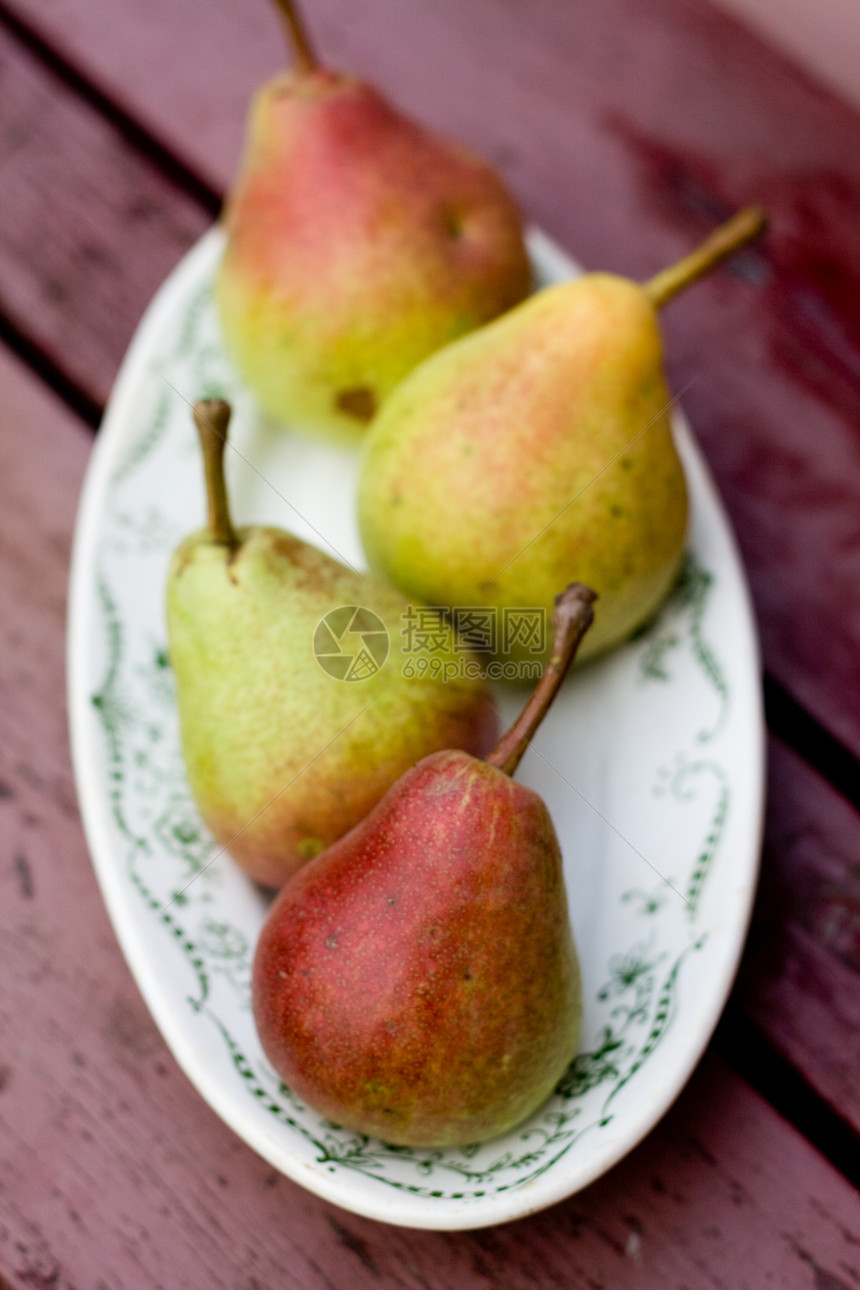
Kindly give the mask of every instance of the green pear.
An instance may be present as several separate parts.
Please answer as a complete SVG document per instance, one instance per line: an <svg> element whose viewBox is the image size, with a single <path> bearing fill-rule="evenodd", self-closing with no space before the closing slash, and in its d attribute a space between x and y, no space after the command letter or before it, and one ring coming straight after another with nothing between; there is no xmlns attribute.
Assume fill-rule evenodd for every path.
<svg viewBox="0 0 860 1290"><path fill-rule="evenodd" d="M359 489L359 524L369 565L410 596L446 608L489 606L499 615L498 659L516 666L542 652L537 636L517 635L518 610L538 611L548 619L554 588L576 578L595 588L601 598L601 613L578 658L585 659L617 645L650 619L677 577L688 514L685 478L673 439L657 307L762 229L763 218L749 209L724 226L690 256L642 286L620 276L595 272L542 290L499 319L428 358L389 396L365 439Z"/></svg>
<svg viewBox="0 0 860 1290"><path fill-rule="evenodd" d="M429 752L452 746L485 752L494 735L493 712L478 669L447 624L438 620L419 660L407 652L404 624L412 609L402 597L276 527L233 528L227 504L222 459L229 416L227 404L213 400L196 405L195 416L203 447L209 506L208 527L185 538L174 553L167 581L168 652L175 676L182 745L191 790L202 817L218 841L253 878L274 888L365 816L402 772Z"/></svg>
<svg viewBox="0 0 860 1290"><path fill-rule="evenodd" d="M484 762L455 749L428 756L403 776L362 823L310 864L279 894L263 925L255 956L251 996L258 1033L269 1060L292 1091L331 1121L396 1144L441 1147L478 1142L509 1130L538 1108L553 1089L575 1055L582 1010L579 966L570 924L559 842L541 797L511 778L534 730L549 707L591 618L592 591L577 585L559 597L553 658L520 718Z"/></svg>
<svg viewBox="0 0 860 1290"><path fill-rule="evenodd" d="M513 201L492 168L462 148L436 138L396 111L373 87L353 77L319 68L290 0L279 0L293 35L298 65L260 88L252 106L244 157L226 211L227 242L215 290L226 346L263 408L276 420L313 434L355 441L391 388L429 353L509 308L529 293L531 278L520 219Z"/></svg>

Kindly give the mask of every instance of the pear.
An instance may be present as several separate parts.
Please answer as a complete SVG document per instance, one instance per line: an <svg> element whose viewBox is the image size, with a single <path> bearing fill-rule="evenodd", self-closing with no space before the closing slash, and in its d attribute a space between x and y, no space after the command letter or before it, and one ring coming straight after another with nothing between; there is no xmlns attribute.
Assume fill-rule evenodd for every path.
<svg viewBox="0 0 860 1290"><path fill-rule="evenodd" d="M496 173L477 157L432 135L399 113L369 83L319 66L291 0L277 0L288 22L297 65L261 87L253 102L243 160L226 211L227 242L215 289L225 343L247 384L270 417L310 433L355 443L392 386L431 352L517 303L530 291L531 277L518 210Z"/></svg>
<svg viewBox="0 0 860 1290"><path fill-rule="evenodd" d="M494 737L494 716L478 669L447 624L439 619L419 658L405 652L404 621L412 611L405 599L276 527L234 528L228 511L222 459L231 409L221 401L197 403L194 413L203 448L209 508L208 527L185 538L174 553L167 580L168 651L175 677L182 746L191 790L203 818L217 840L256 881L275 887L363 818L400 774L426 753L453 746L484 752Z"/></svg>
<svg viewBox="0 0 860 1290"><path fill-rule="evenodd" d="M748 208L718 230L697 251L642 286L620 276L595 272L542 290L498 320L430 357L397 387L377 417L364 443L359 489L359 528L370 566L407 594L446 608L491 606L516 627L518 609L550 611L553 589L574 578L593 586L601 598L601 615L579 654L580 661L618 644L651 618L676 578L685 538L688 502L684 474L673 439L657 309L684 286L762 230L761 213ZM516 667L534 655L536 637L512 632L499 645L499 656Z"/></svg>
<svg viewBox="0 0 860 1290"><path fill-rule="evenodd" d="M520 717L484 762L456 749L431 754L403 776L362 823L305 868L278 896L265 921L255 954L251 994L256 1025L265 1053L292 1091L329 1119L351 1129L401 1145L442 1147L476 1142L507 1131L534 1111L548 1096L575 1054L581 1018L580 972L569 917L559 844L548 810L539 795L511 778L532 734L552 701L592 616L592 591L576 585L559 597L552 660Z"/></svg>

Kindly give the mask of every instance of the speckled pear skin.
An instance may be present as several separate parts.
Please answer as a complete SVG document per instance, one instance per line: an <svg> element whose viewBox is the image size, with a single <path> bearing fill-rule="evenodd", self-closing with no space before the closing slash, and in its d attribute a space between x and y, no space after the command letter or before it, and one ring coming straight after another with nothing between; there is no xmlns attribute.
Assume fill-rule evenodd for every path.
<svg viewBox="0 0 860 1290"><path fill-rule="evenodd" d="M407 594L438 605L544 607L548 619L555 589L575 579L598 592L601 609L578 655L578 662L610 649L650 619L674 582L680 563L687 522L687 495L683 471L672 437L656 312L641 288L624 278L597 273L543 290L500 319L430 357L399 385L375 420L364 443L359 491L359 529L370 566ZM532 657L524 646L509 655L516 660Z"/></svg>
<svg viewBox="0 0 860 1290"><path fill-rule="evenodd" d="M407 602L398 594L351 571L314 548L276 528L238 529L239 546L235 550L210 540L206 531L190 535L174 553L167 590L169 656L175 676L182 742L190 788L203 818L218 841L256 881L277 888L305 863L363 818L400 774L432 750L454 746L484 753L493 741L495 721L481 682L407 679L402 674L403 615ZM318 620L334 609L353 604L368 606L386 623L392 648L384 667L367 681L343 682L324 673L312 651ZM464 660L450 632L435 654L441 662Z"/></svg>
<svg viewBox="0 0 860 1290"><path fill-rule="evenodd" d="M217 280L216 295L226 346L262 406L276 420L312 434L355 442L392 387L426 355L512 306L529 292L531 279L518 210L494 171L465 150L433 137L393 109L371 86L346 76L319 70L281 75L260 89L252 106L244 159L226 211L227 245Z"/></svg>
<svg viewBox="0 0 860 1290"><path fill-rule="evenodd" d="M569 919L559 846L549 813L538 795L493 767L455 750L432 754L402 777L364 822L310 864L280 893L263 926L255 957L252 994L256 1027L270 1061L293 1092L334 1122L396 1144L443 1147L475 1142L501 1134L529 1116L548 1096L575 1054L581 1016L580 974Z"/></svg>

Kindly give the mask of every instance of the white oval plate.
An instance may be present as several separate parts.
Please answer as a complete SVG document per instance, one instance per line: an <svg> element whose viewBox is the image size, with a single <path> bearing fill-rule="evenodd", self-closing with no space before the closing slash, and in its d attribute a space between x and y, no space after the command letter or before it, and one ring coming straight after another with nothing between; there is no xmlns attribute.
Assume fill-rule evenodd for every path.
<svg viewBox="0 0 860 1290"><path fill-rule="evenodd" d="M518 1218L571 1194L604 1173L646 1134L680 1091L711 1035L735 973L756 880L763 798L763 732L757 648L747 589L730 529L704 462L680 416L675 425L693 500L686 573L649 632L570 679L518 773L546 799L560 835L584 982L585 1009L579 1056L551 1099L514 1133L476 1147L448 1151L395 1148L330 1125L291 1094L268 1065L255 1033L248 1001L251 960L267 901L216 847L199 819L185 782L165 637L163 594L169 553L182 535L204 521L202 471L188 404L202 396L224 395L235 408L228 470L237 521L276 523L362 566L355 519L356 456L265 425L224 355L210 295L223 235L214 229L189 254L155 297L126 356L92 459L80 507L71 584L69 682L74 761L84 821L98 878L120 943L150 1010L182 1068L217 1113L275 1168L327 1199L365 1216L418 1228L466 1229ZM540 233L533 232L530 247L542 282L572 275L576 267ZM522 696L497 692L504 716L514 716Z"/></svg>

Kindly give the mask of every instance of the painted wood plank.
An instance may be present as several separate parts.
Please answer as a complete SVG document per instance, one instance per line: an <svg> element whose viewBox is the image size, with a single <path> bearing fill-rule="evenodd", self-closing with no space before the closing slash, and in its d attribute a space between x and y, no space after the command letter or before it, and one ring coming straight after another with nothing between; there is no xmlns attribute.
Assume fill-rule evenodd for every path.
<svg viewBox="0 0 860 1290"><path fill-rule="evenodd" d="M859 813L800 759L777 740L770 741L769 805L761 877L749 943L736 993L749 1017L821 1096L860 1135L860 825Z"/></svg>
<svg viewBox="0 0 860 1290"><path fill-rule="evenodd" d="M759 31L848 101L860 107L860 91L856 71L860 63L860 16L853 0L821 0L813 7L806 4L804 0L776 0L770 3L765 0L718 0L722 6L734 12L741 21Z"/></svg>
<svg viewBox="0 0 860 1290"><path fill-rule="evenodd" d="M0 313L92 399L103 404L142 309L171 268L211 221L193 201L144 161L117 131L38 65L0 30L0 171L3 177L3 199L0 205Z"/></svg>
<svg viewBox="0 0 860 1290"><path fill-rule="evenodd" d="M214 188L225 189L240 151L248 100L258 83L278 70L286 58L285 45L273 5L267 0L254 0L240 7L228 0L184 0L179 6L168 0L152 0L151 7L139 0L112 0L108 21L99 0L13 0L0 7L82 73L95 86L153 134Z"/></svg>
<svg viewBox="0 0 860 1290"><path fill-rule="evenodd" d="M617 156L598 157L601 133L608 144L617 123L606 114L637 118L644 133L668 128L695 147L707 142L738 162L758 159L763 143L773 165L786 158L850 164L851 115L795 66L705 0L659 0L646 8L628 0L560 6L553 0L529 0L528 8L502 0L474 0L467 8L446 0L427 7L390 0L304 0L302 6L315 43L326 62L370 77L406 109L489 150L505 146L507 167L545 166L560 149L565 171L552 173L569 193L583 167L597 191L581 194L575 206L586 215L611 180ZM99 0L5 0L2 7L63 54L105 92L219 188L229 183L240 147L243 109L258 83L284 65L285 45L274 2L259 0L239 8L228 0L187 0L179 7L166 0L114 0L108 24ZM604 209L602 217L619 221L628 247L630 226L623 210ZM558 213L560 207L546 187L537 189ZM818 129L824 118L832 128L826 137ZM654 234L643 227L644 244Z"/></svg>
<svg viewBox="0 0 860 1290"><path fill-rule="evenodd" d="M591 1188L544 1213L500 1229L453 1235L399 1231L338 1211L276 1174L228 1131L191 1088L167 1052L128 974L105 914L80 830L66 745L63 663L64 590L76 491L86 463L89 439L64 408L0 351L0 603L16 608L0 619L0 709L5 713L0 772L0 1275L11 1290L270 1290L392 1287L438 1290L569 1286L645 1290L721 1287L855 1290L860 1283L860 1198L785 1121L715 1058L707 1059L671 1113L631 1156Z"/></svg>
<svg viewBox="0 0 860 1290"><path fill-rule="evenodd" d="M686 249L727 209L755 199L771 210L774 230L766 243L671 307L666 316L670 369L730 506L752 578L768 669L832 732L860 755L860 696L853 679L860 636L860 544L858 540L860 341L855 304L860 284L860 116L829 96L783 58L703 0L592 0L577 5L531 0L527 7L502 0L403 5L399 0L305 0L314 35L329 61L367 73L418 117L477 146L502 166L527 211L587 264L645 276ZM280 64L282 44L277 18L265 0L239 7L226 0L115 0L108 23L99 0L9 0L7 8L32 23L140 120L216 184L226 184L237 160L245 101L255 84ZM59 291L68 291L83 274L78 263L60 271ZM127 272L155 278L143 247Z"/></svg>

